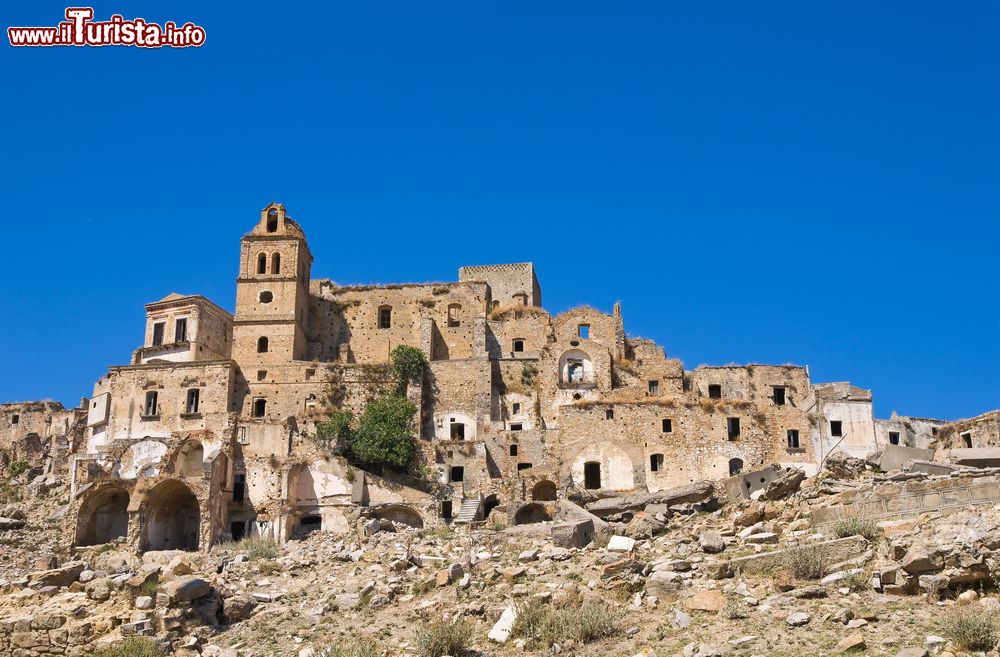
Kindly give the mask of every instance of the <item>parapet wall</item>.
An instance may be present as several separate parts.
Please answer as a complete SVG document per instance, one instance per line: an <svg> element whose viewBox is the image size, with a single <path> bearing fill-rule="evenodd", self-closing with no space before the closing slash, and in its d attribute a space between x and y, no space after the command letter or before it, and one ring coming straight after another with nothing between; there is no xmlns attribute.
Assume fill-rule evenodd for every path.
<svg viewBox="0 0 1000 657"><path fill-rule="evenodd" d="M926 479L883 485L876 488L840 493L840 504L813 510L810 516L814 525L828 524L847 517L863 517L878 521L911 518L916 517L922 513L966 508L971 505L992 504L1000 501L1000 477L995 469L984 473L964 473L945 478Z"/></svg>

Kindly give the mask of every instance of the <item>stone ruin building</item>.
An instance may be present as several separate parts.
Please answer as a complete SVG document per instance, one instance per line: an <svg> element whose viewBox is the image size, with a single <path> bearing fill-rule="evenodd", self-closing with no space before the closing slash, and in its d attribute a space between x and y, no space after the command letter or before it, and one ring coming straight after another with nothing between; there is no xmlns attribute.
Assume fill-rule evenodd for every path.
<svg viewBox="0 0 1000 657"><path fill-rule="evenodd" d="M462 267L455 283L344 286L311 276L312 256L304 232L280 204L270 204L241 242L234 315L202 296L171 294L146 306L145 336L129 363L110 367L76 409L51 402L0 404L0 455L5 465L28 456L44 465L39 475L66 477L73 501L65 510L66 542L79 547L122 538L133 550L205 549L218 542L262 534L281 542L310 530L347 532L361 518L377 517L415 526L480 521L497 512L518 523L551 519L564 496L651 493L699 481L743 477L747 491L759 488L782 469L799 468L812 475L834 449L860 457L889 445L949 452L984 462L1000 455L999 412L954 423L894 415L889 420L874 419L871 392L845 382L813 383L807 366L750 364L686 369L653 341L629 338L619 304L609 314L584 306L554 316L543 309L541 287L531 263ZM352 466L315 439L316 423L337 407L361 413L367 399L390 384L388 356L398 344L421 349L430 367L405 393L420 411L412 433L418 452L409 473L370 473ZM414 486L412 474L422 464L434 474L435 486Z"/></svg>

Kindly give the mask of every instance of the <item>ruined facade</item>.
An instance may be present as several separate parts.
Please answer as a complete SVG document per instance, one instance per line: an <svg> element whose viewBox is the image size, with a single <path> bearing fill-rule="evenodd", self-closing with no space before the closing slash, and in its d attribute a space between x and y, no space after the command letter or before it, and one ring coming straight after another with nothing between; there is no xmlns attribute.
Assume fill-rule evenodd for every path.
<svg viewBox="0 0 1000 657"><path fill-rule="evenodd" d="M813 384L806 366L752 364L686 369L654 342L629 338L619 305L609 314L584 306L554 316L543 309L541 287L531 263L460 268L458 282L350 287L311 277L313 258L303 230L279 204L270 204L240 243L235 315L201 296L171 295L148 305L144 340L128 364L112 366L77 410L41 403L0 405L0 434L8 461L22 450L49 451L49 469L65 468L73 485L66 540L80 546L122 538L136 549L203 549L217 542L261 533L282 541L308 530L348 531L361 516L377 516L413 526L474 520L506 511L515 523L546 519L556 498L572 493L653 492L697 481L722 479L772 464L815 472L833 449L862 456L887 444L929 448L941 435L971 441L966 448L1000 444L996 416L954 431L944 422L895 416L886 421L873 418L871 392L843 383ZM316 423L341 407L359 415L370 398L393 385L388 366L391 351L400 344L420 348L429 364L427 374L405 391L420 411L412 429L418 453L408 472L375 474L353 467L315 438Z"/></svg>

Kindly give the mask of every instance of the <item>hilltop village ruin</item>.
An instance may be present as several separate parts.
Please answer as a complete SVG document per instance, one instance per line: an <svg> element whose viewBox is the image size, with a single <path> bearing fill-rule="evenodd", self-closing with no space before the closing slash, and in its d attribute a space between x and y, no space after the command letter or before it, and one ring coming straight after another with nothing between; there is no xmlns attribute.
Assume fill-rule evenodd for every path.
<svg viewBox="0 0 1000 657"><path fill-rule="evenodd" d="M202 296L171 294L146 306L146 332L128 364L113 365L75 409L51 401L0 404L0 456L4 464L46 456L37 476L67 479L72 500L64 512L66 544L79 547L121 539L134 551L177 549L205 550L217 543L259 535L283 542L309 531L348 532L363 518L383 518L414 527L478 522L500 512L516 524L554 519L558 501L572 495L595 499L650 494L703 481L736 480L748 496L791 469L814 475L830 452L839 451L858 457L893 446L922 450L923 457L974 465L1000 464L1000 416L996 411L959 423L902 416L874 419L871 392L844 382L812 383L807 366L750 364L688 369L652 341L629 338L618 303L610 315L585 306L554 316L543 309L541 288L531 263L462 267L455 283L344 286L310 276L313 258L304 232L280 204L270 204L241 242L234 315ZM338 407L359 415L370 397L391 384L389 354L400 344L422 351L429 368L404 391L419 410L412 432L417 454L406 473L356 468L316 438L316 425Z"/></svg>

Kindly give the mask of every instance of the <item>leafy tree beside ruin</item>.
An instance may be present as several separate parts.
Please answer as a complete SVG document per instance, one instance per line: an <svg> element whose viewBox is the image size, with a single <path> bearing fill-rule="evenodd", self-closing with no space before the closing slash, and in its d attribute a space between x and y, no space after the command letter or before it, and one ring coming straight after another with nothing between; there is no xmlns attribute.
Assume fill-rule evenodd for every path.
<svg viewBox="0 0 1000 657"><path fill-rule="evenodd" d="M369 401L354 430L350 443L351 451L363 463L385 465L398 469L405 469L415 453L415 447L410 430L411 422L417 411L416 406L402 396L394 395L385 395Z"/></svg>
<svg viewBox="0 0 1000 657"><path fill-rule="evenodd" d="M427 360L421 350L401 344L393 350L390 357L390 368L396 382L392 392L371 399L356 422L352 412L345 410L335 410L327 421L317 423L317 437L328 446L362 464L377 466L387 466L399 470L405 469L413 458L415 447L411 433L412 421L417 412L417 407L405 398L408 383L421 381L427 369Z"/></svg>
<svg viewBox="0 0 1000 657"><path fill-rule="evenodd" d="M405 395L408 384L412 382L420 382L427 368L427 361L423 352L416 348L404 345L399 345L393 349L390 355L391 371L397 382L396 395Z"/></svg>

